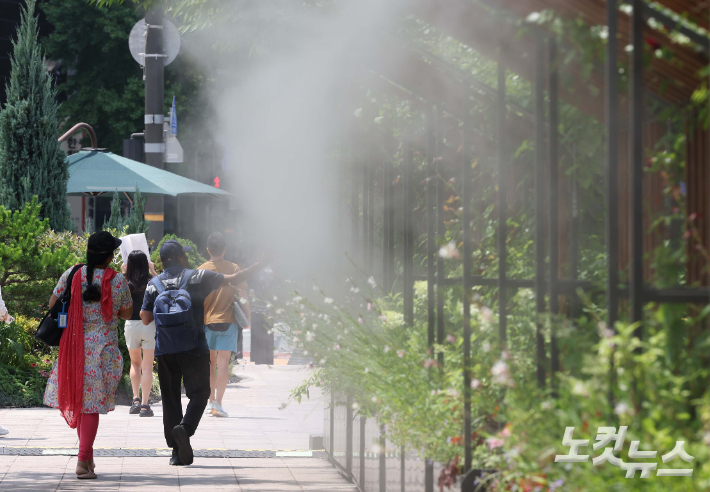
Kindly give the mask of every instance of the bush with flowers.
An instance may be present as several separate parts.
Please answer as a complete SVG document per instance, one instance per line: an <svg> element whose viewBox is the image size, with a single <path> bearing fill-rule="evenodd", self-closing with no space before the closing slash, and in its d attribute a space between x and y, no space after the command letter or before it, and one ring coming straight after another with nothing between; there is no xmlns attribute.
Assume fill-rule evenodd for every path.
<svg viewBox="0 0 710 492"><path fill-rule="evenodd" d="M635 325L619 324L614 332L600 321L601 310L589 301L577 322L551 318L542 319L547 342L554 328L560 347L561 371L554 376L554 389L540 389L536 383L534 295L529 289L520 289L511 299L506 348L499 346L495 293L481 289L474 295L472 304L471 387L473 468L497 470L480 483L492 490L531 491L580 490L703 490L709 488L710 396L705 383L709 370L704 364L703 349L710 341L699 327L709 310L690 315L685 306L649 306L643 342L634 336ZM404 323L400 295L378 295L374 278L356 284L351 278L338 303L321 289L292 291L290 296L281 295L275 312L294 345L313 362L313 375L292 393L296 401L307 396L310 385L350 395L358 413L379 418L392 442L420 452L424 457L446 463L460 471L463 454L463 407L464 403L461 288L449 288L444 299L448 330L444 341L428 351L427 337L426 282L415 283L415 321L411 328ZM646 461L627 457L631 441L640 441L640 450L658 450L658 468L694 468L692 477L659 477L626 479L626 471L608 463L594 467L590 459L602 453L592 449L599 427L617 427L621 425L629 427L622 450L614 454L627 463ZM589 448L581 448L579 453L591 455L588 463L555 463L555 456L568 454L569 448L561 445L565 427L575 427L573 439L589 439ZM679 459L663 464L660 456L671 451L677 441L686 441L685 450L696 458L689 465ZM677 325L696 332L693 346L677 347L668 327Z"/></svg>

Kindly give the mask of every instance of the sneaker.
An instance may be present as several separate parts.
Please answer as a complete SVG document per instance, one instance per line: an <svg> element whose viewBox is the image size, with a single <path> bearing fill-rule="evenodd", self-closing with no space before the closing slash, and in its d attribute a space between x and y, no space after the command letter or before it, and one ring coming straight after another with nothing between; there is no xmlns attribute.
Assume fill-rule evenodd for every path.
<svg viewBox="0 0 710 492"><path fill-rule="evenodd" d="M213 406L212 415L218 417L228 417L228 414L217 401L213 401Z"/></svg>
<svg viewBox="0 0 710 492"><path fill-rule="evenodd" d="M2 426L0 426L0 436L9 434L9 430L6 428Z"/></svg>
<svg viewBox="0 0 710 492"><path fill-rule="evenodd" d="M185 465L192 465L194 458L193 451L188 434L183 425L176 425L172 431L173 437L177 443L179 460Z"/></svg>
<svg viewBox="0 0 710 492"><path fill-rule="evenodd" d="M174 466L184 466L183 462L179 459L178 451L175 447L172 452L172 454L171 458L169 462L169 465Z"/></svg>
<svg viewBox="0 0 710 492"><path fill-rule="evenodd" d="M207 414L211 415L213 411L213 403L211 400L207 405L204 413Z"/></svg>
<svg viewBox="0 0 710 492"><path fill-rule="evenodd" d="M141 402L140 398L134 398L132 402L132 404L129 410L129 414L139 414L141 409Z"/></svg>
<svg viewBox="0 0 710 492"><path fill-rule="evenodd" d="M154 416L154 412L152 410L149 405L141 405L140 409L140 413L139 416L142 417L152 417Z"/></svg>

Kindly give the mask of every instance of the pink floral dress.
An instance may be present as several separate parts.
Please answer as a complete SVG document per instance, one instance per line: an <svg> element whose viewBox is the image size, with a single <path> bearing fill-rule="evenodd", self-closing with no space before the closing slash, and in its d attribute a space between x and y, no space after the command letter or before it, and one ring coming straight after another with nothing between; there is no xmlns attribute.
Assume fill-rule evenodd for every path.
<svg viewBox="0 0 710 492"><path fill-rule="evenodd" d="M118 346L117 323L117 314L119 310L129 307L132 302L130 292L124 276L119 273L111 281L114 314L110 324L103 321L99 302L83 303L83 320L85 355L83 404L82 413L94 413L105 414L115 409L114 396L122 374L123 360ZM57 363L55 362L45 391L44 400L45 405L58 408L57 394L58 388L58 379ZM53 293L59 298L67 288L67 279L72 269L68 269L61 277ZM104 270L95 268L92 283L100 289ZM80 271L82 286L82 292L86 290L86 265ZM78 280L79 271L73 281Z"/></svg>

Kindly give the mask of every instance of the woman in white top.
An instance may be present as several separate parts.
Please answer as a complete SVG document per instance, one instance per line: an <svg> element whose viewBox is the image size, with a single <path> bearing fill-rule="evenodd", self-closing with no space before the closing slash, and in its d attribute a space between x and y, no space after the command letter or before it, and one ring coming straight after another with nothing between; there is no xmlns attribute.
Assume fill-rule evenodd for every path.
<svg viewBox="0 0 710 492"><path fill-rule="evenodd" d="M0 289L0 322L4 322L8 324L13 323L14 319L8 312L2 298L2 294ZM0 435L7 435L10 431L6 428L0 425Z"/></svg>

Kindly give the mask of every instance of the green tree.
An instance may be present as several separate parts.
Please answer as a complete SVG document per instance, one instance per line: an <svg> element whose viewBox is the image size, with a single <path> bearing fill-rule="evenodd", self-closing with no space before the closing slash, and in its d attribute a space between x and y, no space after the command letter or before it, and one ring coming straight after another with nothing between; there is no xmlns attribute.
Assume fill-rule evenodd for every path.
<svg viewBox="0 0 710 492"><path fill-rule="evenodd" d="M41 207L42 216L49 218L50 226L56 230L67 230L71 229L70 216L66 195L68 176L66 157L58 142L58 107L55 90L52 86L52 80L45 67L44 59L38 40L38 22L35 14L35 0L28 0L26 8L23 8L11 59L11 75L6 86L7 102L0 115L0 204L11 210L18 210L35 195Z"/></svg>
<svg viewBox="0 0 710 492"><path fill-rule="evenodd" d="M95 129L99 145L119 155L122 151L122 140L143 129L144 99L144 85L141 66L132 58L128 48L128 38L133 25L143 17L143 12L130 2L107 8L89 4L84 0L44 0L41 6L54 29L42 42L49 58L62 61L61 72L68 74L66 80L58 86L61 95L66 97L59 110L65 130L79 122L86 122ZM202 129L203 122L189 123L200 105L198 95L203 82L202 73L180 55L165 71L165 107L169 109L174 94L185 135L192 134L191 128ZM208 130L196 133L194 138L204 138ZM190 145L181 139L184 148L189 149Z"/></svg>
<svg viewBox="0 0 710 492"><path fill-rule="evenodd" d="M122 230L125 224L125 220L122 214L120 206L121 200L118 191L115 191L113 197L111 205L111 212L108 221L104 224L103 229L106 230Z"/></svg>
<svg viewBox="0 0 710 492"><path fill-rule="evenodd" d="M144 212L145 198L143 198L138 187L136 187L133 203L131 210L124 224L127 226L127 233L129 234L146 233L149 228L148 224L144 218Z"/></svg>
<svg viewBox="0 0 710 492"><path fill-rule="evenodd" d="M12 211L0 205L0 282L5 300L16 312L36 316L39 305L49 299L52 290L59 276L77 259L65 242L63 236L54 241L49 237L51 233L49 219L40 219L41 208L36 197L20 210Z"/></svg>

